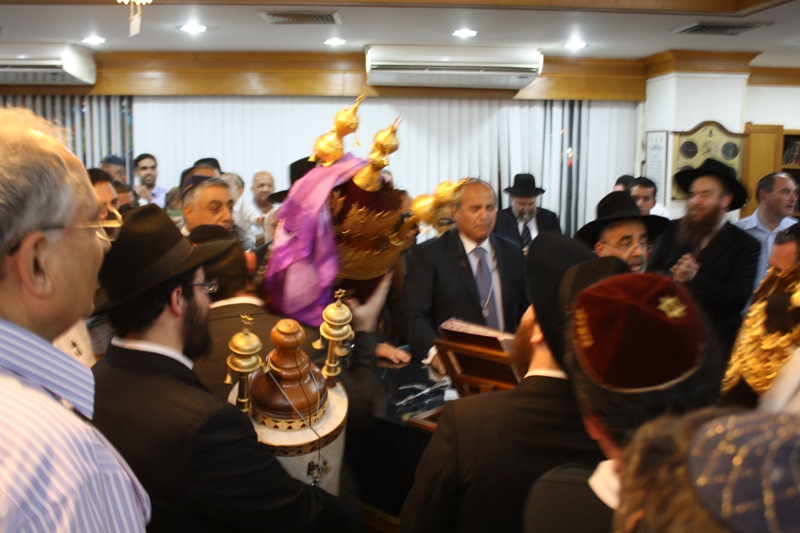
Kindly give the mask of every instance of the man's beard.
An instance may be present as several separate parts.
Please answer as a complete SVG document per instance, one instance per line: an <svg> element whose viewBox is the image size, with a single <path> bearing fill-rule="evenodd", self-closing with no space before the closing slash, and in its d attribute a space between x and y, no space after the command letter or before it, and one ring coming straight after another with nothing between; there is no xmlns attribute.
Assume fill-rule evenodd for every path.
<svg viewBox="0 0 800 533"><path fill-rule="evenodd" d="M196 298L190 300L184 318L182 332L184 343L184 348L183 352L190 360L195 361L201 358L209 353L211 346L211 340L208 321L208 316L202 313Z"/></svg>
<svg viewBox="0 0 800 533"><path fill-rule="evenodd" d="M534 205L530 212L524 215L520 216L515 206L512 203L512 211L515 217L518 221L526 224L532 220L535 216L538 208Z"/></svg>
<svg viewBox="0 0 800 533"><path fill-rule="evenodd" d="M531 342L531 338L534 326L536 322L534 319L530 321L522 321L519 326L515 334L514 341L510 353L513 366L516 369L520 376L524 376L528 371L533 353L533 348Z"/></svg>
<svg viewBox="0 0 800 533"><path fill-rule="evenodd" d="M677 239L677 243L681 246L693 249L697 247L701 244L702 240L712 234L716 229L720 221L724 215L724 208L720 204L716 209L712 210L705 214L698 221L692 220L688 214L681 219L678 230Z"/></svg>

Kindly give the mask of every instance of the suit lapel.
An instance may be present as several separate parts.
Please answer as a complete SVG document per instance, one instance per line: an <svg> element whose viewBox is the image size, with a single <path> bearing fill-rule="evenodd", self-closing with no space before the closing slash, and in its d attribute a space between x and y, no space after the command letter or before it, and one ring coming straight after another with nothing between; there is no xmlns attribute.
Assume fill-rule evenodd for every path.
<svg viewBox="0 0 800 533"><path fill-rule="evenodd" d="M499 239L492 236L492 244L496 258L497 267L502 291L504 316L506 321L510 320L514 315L514 310L509 308L513 299L510 293L511 287L510 279L514 279L511 262L504 254L500 244L498 243Z"/></svg>
<svg viewBox="0 0 800 533"><path fill-rule="evenodd" d="M725 253L733 244L733 240L730 236L733 226L730 222L727 222L713 237L707 246L702 250L697 259L701 265L710 265L721 255Z"/></svg>
<svg viewBox="0 0 800 533"><path fill-rule="evenodd" d="M462 284L472 300L480 307L480 302L476 283L472 272L471 267L462 242L456 229L452 229L447 235L447 256L451 262L452 272L456 272Z"/></svg>

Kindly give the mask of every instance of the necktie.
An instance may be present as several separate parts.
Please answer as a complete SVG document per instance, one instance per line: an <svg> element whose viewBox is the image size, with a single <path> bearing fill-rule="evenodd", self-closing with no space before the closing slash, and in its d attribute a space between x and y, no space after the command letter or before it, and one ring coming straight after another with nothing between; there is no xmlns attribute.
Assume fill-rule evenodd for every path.
<svg viewBox="0 0 800 533"><path fill-rule="evenodd" d="M528 246L531 242L532 238L531 239L531 234L527 223L523 223L523 226L521 234L522 247L524 248Z"/></svg>
<svg viewBox="0 0 800 533"><path fill-rule="evenodd" d="M471 253L478 257L478 262L475 274L475 278L478 290L480 303L482 307L482 314L488 327L495 329L500 329L499 317L497 311L495 301L492 274L487 258L488 254L486 250L477 246Z"/></svg>

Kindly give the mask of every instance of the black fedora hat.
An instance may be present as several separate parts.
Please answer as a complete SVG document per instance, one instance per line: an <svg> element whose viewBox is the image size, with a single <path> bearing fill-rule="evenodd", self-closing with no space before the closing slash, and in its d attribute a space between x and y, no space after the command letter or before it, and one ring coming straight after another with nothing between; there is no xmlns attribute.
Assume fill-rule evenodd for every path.
<svg viewBox="0 0 800 533"><path fill-rule="evenodd" d="M649 238L653 239L660 235L670 223L667 218L654 215L641 215L636 203L627 191L614 191L602 198L597 206L597 219L586 224L576 232L575 238L593 248L598 241L603 229L608 225L614 222L625 219L632 219L639 220L646 225Z"/></svg>
<svg viewBox="0 0 800 533"><path fill-rule="evenodd" d="M515 174L513 185L504 189L504 191L514 197L519 197L523 198L539 196L545 192L545 190L536 186L535 178L532 174L526 173Z"/></svg>
<svg viewBox="0 0 800 533"><path fill-rule="evenodd" d="M595 254L583 245L570 238L554 232L541 233L531 242L526 258L526 284L528 296L548 345L556 361L563 369L564 355L564 347L562 319L559 315L558 292L561 281L567 270L576 265L596 258Z"/></svg>
<svg viewBox="0 0 800 533"><path fill-rule="evenodd" d="M292 162L289 167L290 181L290 188L297 181L306 175L310 171L316 167L316 162L309 161L308 157L305 157ZM272 203L279 203L283 202L288 194L289 189L278 191L272 194L268 197L268 201Z"/></svg>
<svg viewBox="0 0 800 533"><path fill-rule="evenodd" d="M733 195L728 211L732 211L743 207L748 201L748 194L745 188L736 178L736 172L733 168L713 159L708 158L697 168L682 170L675 174L675 180L680 188L687 194L690 192L691 184L696 178L704 176L715 176L721 180L725 189Z"/></svg>
<svg viewBox="0 0 800 533"><path fill-rule="evenodd" d="M235 237L193 246L182 234L164 210L153 204L131 209L123 218L123 224L115 241L106 256L99 274L100 284L106 300L97 307L98 312L104 311L125 301L158 284L199 266L226 251L238 241Z"/></svg>

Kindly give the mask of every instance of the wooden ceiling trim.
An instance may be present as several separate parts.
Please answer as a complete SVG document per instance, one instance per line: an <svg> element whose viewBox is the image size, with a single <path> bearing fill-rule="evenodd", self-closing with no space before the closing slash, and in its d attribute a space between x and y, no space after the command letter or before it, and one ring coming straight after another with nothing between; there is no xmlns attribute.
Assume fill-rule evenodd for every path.
<svg viewBox="0 0 800 533"><path fill-rule="evenodd" d="M750 71L750 75L748 79L748 85L788 86L800 87L800 69L788 68L752 67Z"/></svg>
<svg viewBox="0 0 800 533"><path fill-rule="evenodd" d="M643 58L647 79L675 72L705 72L728 73L750 73L750 62L760 54L756 52L723 52L680 50L670 50Z"/></svg>
<svg viewBox="0 0 800 533"><path fill-rule="evenodd" d="M629 0L622 2L618 0L415 0L411 1L393 0L348 0L345 5L364 6L405 6L428 7L471 7L529 9L604 11L631 13L692 14L728 16L746 16L787 2L792 0ZM273 5L287 5L278 1L273 2L233 0L156 0L159 4L170 5L256 5L266 7ZM46 5L106 5L111 0L27 0L27 4ZM320 5L320 0L294 0L291 5ZM0 0L0 4L18 4L21 0Z"/></svg>

